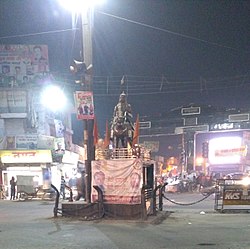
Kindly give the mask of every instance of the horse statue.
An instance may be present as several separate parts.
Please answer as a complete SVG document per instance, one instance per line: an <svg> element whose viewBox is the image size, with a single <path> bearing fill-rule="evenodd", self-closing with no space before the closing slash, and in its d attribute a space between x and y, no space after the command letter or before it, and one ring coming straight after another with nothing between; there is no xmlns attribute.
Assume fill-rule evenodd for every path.
<svg viewBox="0 0 250 249"><path fill-rule="evenodd" d="M128 105L126 98L126 94L123 92L120 96L118 104L115 106L113 115L113 119L111 125L111 140L113 143L114 148L127 148L127 147L129 143L131 147L132 146L133 134L134 128L132 122L132 117L131 107L129 103Z"/></svg>
<svg viewBox="0 0 250 249"><path fill-rule="evenodd" d="M115 148L119 148L120 146L123 148L127 148L127 147L129 143L131 147L132 145L133 127L128 123L126 123L123 119L119 119L113 124L113 128L111 133L113 133L113 140L114 146Z"/></svg>

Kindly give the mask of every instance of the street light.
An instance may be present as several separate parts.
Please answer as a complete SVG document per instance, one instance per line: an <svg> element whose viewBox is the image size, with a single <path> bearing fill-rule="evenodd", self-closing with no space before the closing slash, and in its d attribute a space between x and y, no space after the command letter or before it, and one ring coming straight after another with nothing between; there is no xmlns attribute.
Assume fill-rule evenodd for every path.
<svg viewBox="0 0 250 249"><path fill-rule="evenodd" d="M66 9L70 10L73 13L81 13L83 9L85 9L93 7L97 5L102 4L106 1L104 0L58 0L62 6Z"/></svg>
<svg viewBox="0 0 250 249"><path fill-rule="evenodd" d="M50 85L45 88L44 89L41 94L41 104L54 112L61 111L66 107L67 103L67 99L63 91L59 86L54 85Z"/></svg>
<svg viewBox="0 0 250 249"><path fill-rule="evenodd" d="M81 30L82 46L81 61L78 65L85 64L86 70L91 68L91 74L89 75L88 84L85 84L85 77L80 77L83 90L88 91L92 90L92 39L93 15L94 5L105 2L102 0L58 0L63 6L72 12L72 16L77 13L81 19ZM94 159L93 136L89 133L93 132L93 120L84 119L84 146L87 151L87 158L85 166L86 170L86 200L89 204L90 201L91 185L91 160ZM77 64L76 62L74 67L71 67L71 71L77 69Z"/></svg>

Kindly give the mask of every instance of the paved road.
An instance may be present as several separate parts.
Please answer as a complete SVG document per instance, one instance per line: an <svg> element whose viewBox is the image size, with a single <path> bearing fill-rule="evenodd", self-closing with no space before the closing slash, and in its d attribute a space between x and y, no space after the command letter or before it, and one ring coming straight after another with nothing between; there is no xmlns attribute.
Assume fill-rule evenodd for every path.
<svg viewBox="0 0 250 249"><path fill-rule="evenodd" d="M102 221L88 221L76 220L68 218L53 218L53 202L28 201L24 202L10 201L5 200L0 202L0 249L38 249L42 248L69 249L132 249L192 249L196 248L221 249L250 249L250 214L245 213L223 214L218 213L213 210L213 196L203 202L190 206L175 205L168 201L164 201L164 209L171 211L170 216L158 225L150 222L155 220L151 218L146 222L100 220ZM169 199L183 203L198 201L203 196L195 194L166 194L170 197ZM206 212L201 215L201 211Z"/></svg>

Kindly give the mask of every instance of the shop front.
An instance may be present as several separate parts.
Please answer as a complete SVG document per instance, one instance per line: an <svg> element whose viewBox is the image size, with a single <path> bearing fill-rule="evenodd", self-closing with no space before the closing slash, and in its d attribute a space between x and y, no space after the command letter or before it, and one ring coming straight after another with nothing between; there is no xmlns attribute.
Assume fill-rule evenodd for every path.
<svg viewBox="0 0 250 249"><path fill-rule="evenodd" d="M42 187L44 189L50 188L51 178L51 170L52 156L50 150L0 150L1 166L1 176L2 182L0 183L3 187L7 199L10 195L10 181L13 176L17 182L17 191L24 189L28 191L31 191L38 187Z"/></svg>

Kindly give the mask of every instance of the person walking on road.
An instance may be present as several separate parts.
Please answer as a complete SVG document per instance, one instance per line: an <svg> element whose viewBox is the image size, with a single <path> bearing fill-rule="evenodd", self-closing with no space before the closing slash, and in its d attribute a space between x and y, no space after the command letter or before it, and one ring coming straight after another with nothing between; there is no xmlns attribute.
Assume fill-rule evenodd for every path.
<svg viewBox="0 0 250 249"><path fill-rule="evenodd" d="M11 193L10 200L14 199L13 200L15 199L16 189L16 182L14 177L12 177L10 181L11 191Z"/></svg>

